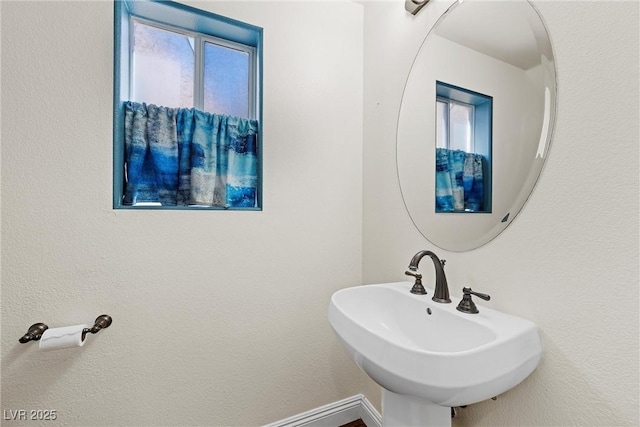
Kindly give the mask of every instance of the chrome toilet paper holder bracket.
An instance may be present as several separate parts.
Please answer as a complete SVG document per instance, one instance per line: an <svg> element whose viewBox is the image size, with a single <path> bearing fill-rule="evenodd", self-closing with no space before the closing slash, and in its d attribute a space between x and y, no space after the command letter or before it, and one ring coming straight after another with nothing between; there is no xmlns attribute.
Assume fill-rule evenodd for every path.
<svg viewBox="0 0 640 427"><path fill-rule="evenodd" d="M30 326L26 334L22 336L19 340L20 343L26 343L30 341L39 341L44 333L49 327L43 323L36 323ZM87 333L95 334L111 325L113 319L108 315L101 315L96 318L93 327L83 329L82 336L82 340L84 340Z"/></svg>

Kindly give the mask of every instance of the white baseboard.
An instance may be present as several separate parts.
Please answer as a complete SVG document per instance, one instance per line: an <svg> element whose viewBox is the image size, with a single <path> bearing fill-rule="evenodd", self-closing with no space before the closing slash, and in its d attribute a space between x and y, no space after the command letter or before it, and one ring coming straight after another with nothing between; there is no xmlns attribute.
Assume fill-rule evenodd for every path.
<svg viewBox="0 0 640 427"><path fill-rule="evenodd" d="M382 427L381 416L364 395L361 394L314 409L265 426L263 427L338 427L361 418L368 427Z"/></svg>

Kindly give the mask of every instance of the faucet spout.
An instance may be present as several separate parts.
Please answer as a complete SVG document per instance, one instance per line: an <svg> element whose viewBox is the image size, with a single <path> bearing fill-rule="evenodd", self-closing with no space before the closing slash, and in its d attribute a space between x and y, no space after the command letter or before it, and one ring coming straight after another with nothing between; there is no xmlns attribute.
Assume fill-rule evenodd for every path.
<svg viewBox="0 0 640 427"><path fill-rule="evenodd" d="M433 262L435 270L435 279L436 281L434 295L432 298L433 301L441 303L451 303L446 276L444 270L444 266L447 260L440 260L436 254L431 251L426 250L422 250L415 255L411 260L408 267L412 271L417 271L419 263L424 256L429 256Z"/></svg>

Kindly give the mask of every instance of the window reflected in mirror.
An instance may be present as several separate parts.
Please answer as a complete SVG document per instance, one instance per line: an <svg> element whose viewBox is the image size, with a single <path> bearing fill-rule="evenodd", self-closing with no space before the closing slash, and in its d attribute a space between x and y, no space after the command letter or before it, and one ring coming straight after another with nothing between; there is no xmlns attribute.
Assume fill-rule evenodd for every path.
<svg viewBox="0 0 640 427"><path fill-rule="evenodd" d="M436 174L435 209L436 213L491 213L491 186L492 110L493 98L470 90L436 80Z"/></svg>

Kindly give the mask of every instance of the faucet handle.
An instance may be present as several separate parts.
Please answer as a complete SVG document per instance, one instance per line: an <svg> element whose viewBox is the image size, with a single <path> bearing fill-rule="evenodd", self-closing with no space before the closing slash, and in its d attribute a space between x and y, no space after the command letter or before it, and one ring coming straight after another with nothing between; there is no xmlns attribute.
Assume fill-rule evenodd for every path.
<svg viewBox="0 0 640 427"><path fill-rule="evenodd" d="M464 313L469 313L473 314L480 313L476 306L471 297L472 294L484 300L489 301L491 297L487 294L479 293L471 290L471 288L463 287L463 297L456 309Z"/></svg>
<svg viewBox="0 0 640 427"><path fill-rule="evenodd" d="M421 281L422 277L422 275L418 273L416 273L409 271L405 271L406 275L415 277L415 282L410 292L414 294L422 295L426 295L427 293Z"/></svg>
<svg viewBox="0 0 640 427"><path fill-rule="evenodd" d="M490 299L490 295L476 292L469 288L464 287L463 290L463 294L467 294L474 295L486 301L489 301Z"/></svg>

